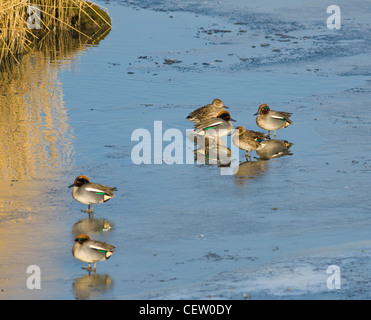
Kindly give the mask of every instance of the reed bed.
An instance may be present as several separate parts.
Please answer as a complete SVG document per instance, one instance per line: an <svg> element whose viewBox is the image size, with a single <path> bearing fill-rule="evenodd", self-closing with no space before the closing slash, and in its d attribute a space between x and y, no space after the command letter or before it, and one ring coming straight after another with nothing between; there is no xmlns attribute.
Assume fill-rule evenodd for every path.
<svg viewBox="0 0 371 320"><path fill-rule="evenodd" d="M91 40L99 34L107 32L111 27L111 21L108 14L105 9L91 2L80 0L0 0L0 66L5 59L10 58L18 62L19 55L32 51L48 34L66 31Z"/></svg>

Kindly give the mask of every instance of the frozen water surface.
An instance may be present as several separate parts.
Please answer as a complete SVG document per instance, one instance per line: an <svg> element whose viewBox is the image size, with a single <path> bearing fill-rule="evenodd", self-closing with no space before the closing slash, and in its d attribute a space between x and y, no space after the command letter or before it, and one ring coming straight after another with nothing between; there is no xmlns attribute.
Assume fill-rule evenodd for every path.
<svg viewBox="0 0 371 320"><path fill-rule="evenodd" d="M58 74L66 127L57 141L57 153L64 146L71 146L60 166L41 166L32 179L2 183L2 189L7 190L0 217L1 283L0 299L365 299L370 299L370 203L371 133L369 108L371 83L369 5L366 1L338 2L342 15L342 29L328 30L326 7L320 0L303 5L295 1L261 1L257 4L248 4L244 1L100 1L108 10L113 20L112 32L97 46L90 46L73 57L69 68L58 68ZM193 110L218 98L224 100L237 124L258 131L253 114L263 102L273 109L292 112L293 125L277 132L277 139L293 142L290 155L264 161L255 159L248 164L240 152L240 171L235 175L221 175L218 165L174 164L133 165L131 149L139 142L131 141L131 133L140 127L153 133L154 121L162 121L163 131L173 127L183 132L185 153L186 131L193 125L184 118ZM93 226L80 211L86 207L73 200L67 188L78 174L86 174L91 180L118 188L117 197L104 204L96 205L94 218L98 220ZM98 263L96 278L79 268L85 265L71 256L75 230L90 232L91 237L114 244L118 250L109 261ZM27 265L38 265L41 270L42 287L39 291L26 288ZM327 289L329 265L337 265L341 271L341 289ZM103 229L103 219L111 223L112 229Z"/></svg>

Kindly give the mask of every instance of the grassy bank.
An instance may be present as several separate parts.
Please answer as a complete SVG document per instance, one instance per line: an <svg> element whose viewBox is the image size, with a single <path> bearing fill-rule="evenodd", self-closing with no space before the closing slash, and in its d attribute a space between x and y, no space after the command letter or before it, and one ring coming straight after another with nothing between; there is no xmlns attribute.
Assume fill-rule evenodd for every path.
<svg viewBox="0 0 371 320"><path fill-rule="evenodd" d="M5 59L10 58L18 61L19 55L26 53L33 50L51 33L57 34L62 31L70 32L76 36L85 38L88 40L98 36L111 28L111 21L106 11L92 2L80 0L2 0L0 3L0 66Z"/></svg>

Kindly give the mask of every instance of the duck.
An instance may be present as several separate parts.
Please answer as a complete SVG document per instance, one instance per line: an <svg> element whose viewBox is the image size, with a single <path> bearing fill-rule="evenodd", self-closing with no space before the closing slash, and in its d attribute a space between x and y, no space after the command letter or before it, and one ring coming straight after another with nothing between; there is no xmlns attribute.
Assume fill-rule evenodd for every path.
<svg viewBox="0 0 371 320"><path fill-rule="evenodd" d="M194 125L195 131L194 129L195 134L199 135L203 135L209 138L213 138L222 137L228 135L232 131L233 127L231 121L237 121L232 118L228 111L223 110L215 117L202 121Z"/></svg>
<svg viewBox="0 0 371 320"><path fill-rule="evenodd" d="M253 150L260 150L268 140L268 136L264 133L251 130L247 130L244 126L237 126L234 131L232 140L235 145L239 148L246 151L245 156L246 159L251 159L251 154Z"/></svg>
<svg viewBox="0 0 371 320"><path fill-rule="evenodd" d="M72 253L75 258L83 262L87 262L89 267L81 267L88 271L96 271L96 263L102 261L109 259L111 255L115 252L115 247L108 243L95 240L91 240L89 236L84 234L79 234L75 239L75 244L72 249ZM94 267L91 269L91 263L94 263Z"/></svg>
<svg viewBox="0 0 371 320"><path fill-rule="evenodd" d="M225 111L225 109L229 109L229 108L225 106L222 100L217 98L213 100L211 104L208 104L195 110L188 115L186 119L190 120L190 121L195 123L199 123L208 119L213 118L218 116L218 115L221 111Z"/></svg>
<svg viewBox="0 0 371 320"><path fill-rule="evenodd" d="M274 131L274 137L276 137L277 130L284 128L288 126L293 123L290 117L292 113L271 110L267 104L261 104L259 107L258 112L253 115L256 116L256 124L261 128L268 131L268 136L270 136L270 131Z"/></svg>
<svg viewBox="0 0 371 320"><path fill-rule="evenodd" d="M69 188L73 187L72 192L72 197L77 201L83 204L88 204L88 209L80 211L92 214L94 209L94 204L106 202L112 198L115 197L114 192L118 189L91 182L90 182L88 178L84 175L80 175L75 179L73 184L69 186Z"/></svg>

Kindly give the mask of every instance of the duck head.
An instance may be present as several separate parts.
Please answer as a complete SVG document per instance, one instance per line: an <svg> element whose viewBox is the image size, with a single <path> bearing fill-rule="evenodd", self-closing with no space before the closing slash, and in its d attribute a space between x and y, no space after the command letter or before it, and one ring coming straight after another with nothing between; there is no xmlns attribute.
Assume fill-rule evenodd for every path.
<svg viewBox="0 0 371 320"><path fill-rule="evenodd" d="M224 105L223 101L220 99L214 99L212 103L212 105L216 106L217 107L228 109L229 109L228 107Z"/></svg>
<svg viewBox="0 0 371 320"><path fill-rule="evenodd" d="M259 114L267 114L270 110L269 106L266 104L261 104L259 107L258 112L253 115L255 116Z"/></svg>
<svg viewBox="0 0 371 320"><path fill-rule="evenodd" d="M233 134L234 135L242 135L246 130L244 126L237 126L234 131Z"/></svg>
<svg viewBox="0 0 371 320"><path fill-rule="evenodd" d="M85 176L83 175L81 175L77 177L72 185L71 185L67 188L70 188L74 186L79 187L87 183L89 183L89 179Z"/></svg>
<svg viewBox="0 0 371 320"><path fill-rule="evenodd" d="M237 120L232 119L229 113L230 112L228 112L224 110L222 111L218 114L217 118L220 118L228 122L229 121L234 121L234 122Z"/></svg>
<svg viewBox="0 0 371 320"><path fill-rule="evenodd" d="M78 244L83 244L85 242L90 240L89 236L88 236L84 234L81 234L77 236L74 241L80 243Z"/></svg>

